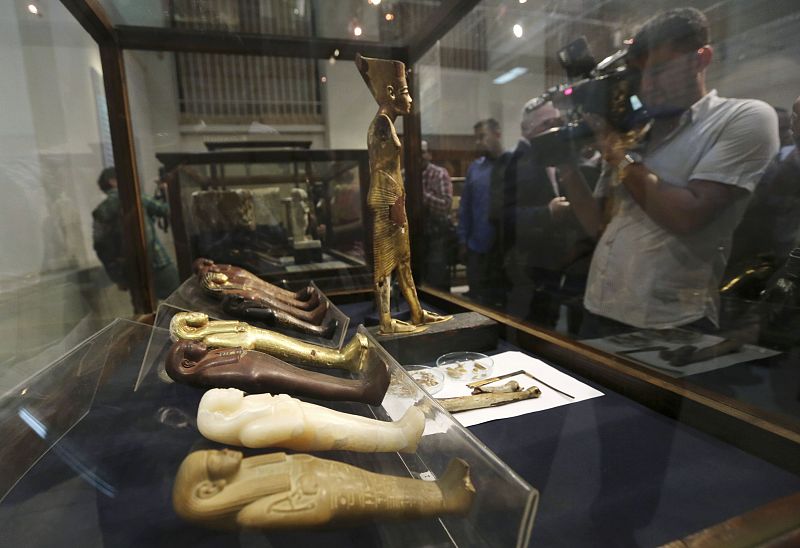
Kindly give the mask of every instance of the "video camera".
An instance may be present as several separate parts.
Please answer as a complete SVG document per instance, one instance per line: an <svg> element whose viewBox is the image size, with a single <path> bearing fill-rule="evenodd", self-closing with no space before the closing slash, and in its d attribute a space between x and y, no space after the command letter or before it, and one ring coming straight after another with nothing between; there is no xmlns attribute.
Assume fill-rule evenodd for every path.
<svg viewBox="0 0 800 548"><path fill-rule="evenodd" d="M558 58L570 82L552 88L540 97L542 102L552 101L555 106L565 113L565 124L536 135L532 140L543 159L550 165L556 165L578 156L584 146L593 144L594 131L582 116L587 113L597 115L606 121L611 127L624 134L640 129L651 120L638 94L640 88L641 72L625 64L628 49L619 50L599 63L595 62L586 39L582 36L558 52Z"/></svg>

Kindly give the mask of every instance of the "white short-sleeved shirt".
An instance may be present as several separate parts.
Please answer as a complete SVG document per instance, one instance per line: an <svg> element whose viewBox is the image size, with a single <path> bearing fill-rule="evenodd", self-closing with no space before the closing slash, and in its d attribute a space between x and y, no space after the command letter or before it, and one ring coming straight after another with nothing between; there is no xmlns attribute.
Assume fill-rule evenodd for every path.
<svg viewBox="0 0 800 548"><path fill-rule="evenodd" d="M718 290L730 251L732 235L743 214L750 194L729 204L710 222L695 233L685 236L675 235L654 222L635 201L623 185L610 186L611 170L606 170L596 188L594 196L612 198L619 208L602 234L592 259L584 302L588 311L634 326L644 328L664 328L682 325L707 317L717 324L719 304ZM722 98L712 90L683 114L677 127L664 141L646 151L642 162L665 183L686 188L690 180L706 180L737 186L752 192L779 147L777 117L772 107L760 101Z"/></svg>

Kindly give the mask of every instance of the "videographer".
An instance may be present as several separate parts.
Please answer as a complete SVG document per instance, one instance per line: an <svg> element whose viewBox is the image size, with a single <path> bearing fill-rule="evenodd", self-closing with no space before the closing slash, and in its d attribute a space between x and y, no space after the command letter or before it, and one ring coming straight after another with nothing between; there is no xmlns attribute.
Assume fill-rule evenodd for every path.
<svg viewBox="0 0 800 548"><path fill-rule="evenodd" d="M762 101L720 98L715 90L707 91L705 75L713 56L705 14L693 8L680 8L656 15L639 30L628 53L628 62L642 70L641 98L654 121L648 135L636 150L626 150L623 137L598 118L587 120L593 127L606 166L593 196L574 163L560 166L563 187L573 209L585 230L599 241L592 260L584 304L589 313L581 330L585 337L605 336L635 328L667 328L695 323L707 329L718 323L718 288L730 250L730 240L757 182L778 150L777 118L773 109Z"/></svg>
<svg viewBox="0 0 800 548"><path fill-rule="evenodd" d="M121 291L128 291L128 266L123 255L122 230L122 211L120 202L116 172L113 166L102 171L97 181L99 188L106 194L106 198L92 211L93 223L93 246L109 277ZM155 223L159 219L167 219L169 215L169 206L167 202L142 194L141 203L145 221L144 226L147 255L150 261L156 294L159 299L166 299L180 284L178 273L174 263L156 234ZM163 178L159 183L159 188L163 188L165 184Z"/></svg>

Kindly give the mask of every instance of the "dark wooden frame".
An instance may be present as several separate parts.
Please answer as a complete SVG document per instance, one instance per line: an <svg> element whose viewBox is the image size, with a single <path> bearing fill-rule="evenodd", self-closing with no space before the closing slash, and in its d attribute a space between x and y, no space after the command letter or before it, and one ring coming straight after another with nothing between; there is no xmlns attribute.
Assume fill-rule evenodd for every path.
<svg viewBox="0 0 800 548"><path fill-rule="evenodd" d="M714 548L722 546L734 546L787 547L800 545L800 492L782 498L678 540L665 544L661 548Z"/></svg>
<svg viewBox="0 0 800 548"><path fill-rule="evenodd" d="M480 0L445 0L435 13L407 44L387 45L364 41L322 38L302 38L262 35L237 32L202 31L184 29L114 25L104 6L97 0L60 0L65 7L98 44L100 51L124 224L125 254L130 266L132 299L136 313L149 313L155 310L155 292L147 254L143 215L140 201L141 187L136 167L136 152L133 143L123 53L125 49L219 53L280 56L322 59L330 58L338 48L340 60L353 60L356 53L374 57L386 57L404 61L413 72L412 64L434 43L448 32L464 14L473 8ZM417 234L416 241L422 233L415 229L420 223L419 214L413 213L421 204L418 187L421 162L418 149L420 138L419 114L407 116L404 124L406 143L405 166L411 182L409 194L412 235ZM421 265L418 252L411 262L418 269ZM419 249L419 245L412 245L412 249Z"/></svg>
<svg viewBox="0 0 800 548"><path fill-rule="evenodd" d="M662 414L694 427L757 456L800 475L800 433L783 424L781 417L723 395L639 366L623 357L604 352L554 332L535 327L517 318L443 291L423 285L420 290L425 300L448 312L469 310L478 312L499 322L504 328L503 337L526 350L586 377Z"/></svg>
<svg viewBox="0 0 800 548"><path fill-rule="evenodd" d="M135 159L135 153L123 54L114 37L114 30L109 18L97 0L61 0L63 4L98 44L102 68L109 121L122 215L123 250L128 266L129 287L135 314L145 314L155 310L155 293L147 251L143 212L141 205L141 189Z"/></svg>
<svg viewBox="0 0 800 548"><path fill-rule="evenodd" d="M333 58L335 50L339 50L338 60L354 60L357 52L369 57L387 57L406 61L408 57L408 48L401 46L389 46L370 42L341 39L275 36L236 32L190 30L190 29L129 26L117 26L114 31L116 43L123 49L201 53L210 53L322 59Z"/></svg>
<svg viewBox="0 0 800 548"><path fill-rule="evenodd" d="M310 149L313 141L305 140L299 140L295 141L287 140L276 140L274 141L205 141L204 145L208 151L214 151L230 149L268 149L287 148Z"/></svg>

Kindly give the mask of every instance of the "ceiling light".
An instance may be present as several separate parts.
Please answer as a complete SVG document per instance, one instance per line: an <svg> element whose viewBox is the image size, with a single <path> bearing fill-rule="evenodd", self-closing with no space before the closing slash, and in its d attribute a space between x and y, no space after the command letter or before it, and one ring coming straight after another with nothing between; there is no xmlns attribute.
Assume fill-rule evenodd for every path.
<svg viewBox="0 0 800 548"><path fill-rule="evenodd" d="M526 0L519 0L519 1L520 4L524 4L528 1Z"/></svg>
<svg viewBox="0 0 800 548"><path fill-rule="evenodd" d="M392 21L395 19L395 15L393 13L389 12L388 11L385 15L385 20L388 21Z"/></svg>
<svg viewBox="0 0 800 548"><path fill-rule="evenodd" d="M524 67L515 67L499 76L493 80L493 83L499 85L505 84L528 72L528 69Z"/></svg>
<svg viewBox="0 0 800 548"><path fill-rule="evenodd" d="M353 30L353 34L358 37L359 36L361 36L362 32L362 28L359 26L355 26Z"/></svg>
<svg viewBox="0 0 800 548"><path fill-rule="evenodd" d="M31 14L36 15L40 15L40 11L38 7L34 4L32 3L27 5L27 9Z"/></svg>
<svg viewBox="0 0 800 548"><path fill-rule="evenodd" d="M368 3L373 5L376 6L380 4L381 2L381 0L368 0Z"/></svg>
<svg viewBox="0 0 800 548"><path fill-rule="evenodd" d="M521 38L523 35L523 29L521 25L516 23L513 27L513 33L517 38Z"/></svg>

